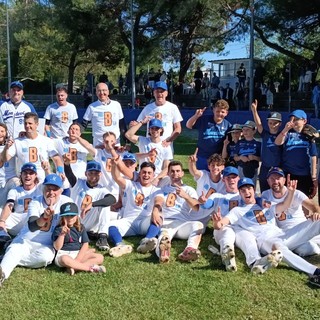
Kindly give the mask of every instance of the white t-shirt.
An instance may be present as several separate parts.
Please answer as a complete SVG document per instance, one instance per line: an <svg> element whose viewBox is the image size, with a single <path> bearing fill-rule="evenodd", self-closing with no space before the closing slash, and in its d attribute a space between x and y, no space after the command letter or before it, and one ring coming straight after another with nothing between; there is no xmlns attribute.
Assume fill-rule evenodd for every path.
<svg viewBox="0 0 320 320"><path fill-rule="evenodd" d="M102 199L105 195L109 193L109 191L105 188L100 185L98 185L94 188L90 188L87 184L87 183L86 179L78 179L76 183L72 189L71 190L71 195L70 195L73 200L77 205L79 209L80 212L83 206L98 200ZM99 214L99 209L100 208L96 207L90 210L90 213L94 213Z"/></svg>
<svg viewBox="0 0 320 320"><path fill-rule="evenodd" d="M158 106L153 102L145 107L142 111L138 117L137 121L141 121L147 116L161 120L164 128L164 130L162 138L165 139L172 135L173 129L173 124L177 123L182 121L183 119L179 110L177 106L170 102L166 101L164 105ZM147 129L147 137L149 130L149 126Z"/></svg>
<svg viewBox="0 0 320 320"><path fill-rule="evenodd" d="M15 187L17 188L12 189L8 192L7 201L7 202L11 202L14 201L14 212L17 213L27 213L29 204L32 200L36 199L40 196L42 195L42 185L36 185L35 187L30 190L26 190L21 186Z"/></svg>
<svg viewBox="0 0 320 320"><path fill-rule="evenodd" d="M163 147L162 144L162 140L158 143L153 143L149 137L145 137L139 136L139 139L137 145L139 148L139 152L144 153L148 153L151 149L155 149L157 155L156 157L152 159L149 157L142 158L139 160L140 164L140 165L144 162L151 162L155 165L156 169L155 171L155 175L158 175L162 170L163 163L165 160L169 160L173 159L172 149L169 147Z"/></svg>
<svg viewBox="0 0 320 320"><path fill-rule="evenodd" d="M12 178L17 176L16 171L16 162L14 158L11 158L7 163L6 161L0 169L0 187L3 188L8 180ZM3 145L1 146L0 147L0 153L2 152L5 146Z"/></svg>
<svg viewBox="0 0 320 320"><path fill-rule="evenodd" d="M8 152L11 157L17 157L17 169L19 172L23 164L30 162L36 165L37 169L37 175L40 182L44 181L45 173L41 166L41 160L49 161L49 157L52 157L58 154L57 150L55 148L53 141L49 138L39 134L35 139L30 139L25 137L16 139L13 145L9 148Z"/></svg>
<svg viewBox="0 0 320 320"><path fill-rule="evenodd" d="M279 216L276 220L277 225L282 229L286 231L291 228L307 220L304 214L302 207L302 202L308 198L302 191L296 190L293 197L292 202L289 208ZM282 203L287 195L287 189L285 186L286 191L283 197L278 199L274 197L271 189L267 190L262 193L262 198L271 201L272 204Z"/></svg>
<svg viewBox="0 0 320 320"><path fill-rule="evenodd" d="M196 188L198 196L201 196L203 191L207 198L212 194L215 193L220 193L225 194L226 192L225 188L225 184L223 183L222 178L216 183L211 180L210 176L210 172L209 172L205 170L200 170L201 174L201 176L198 180L194 179L195 180L197 184L197 188Z"/></svg>
<svg viewBox="0 0 320 320"><path fill-rule="evenodd" d="M32 232L29 229L28 224L24 226L18 236L18 238L31 240L31 241L39 243L48 246L52 247L53 244L51 239L52 233L56 226L59 220L59 216L60 210L61 205L67 202L73 202L71 198L67 197L68 196L61 195L57 203L53 207L54 213L55 213L52 217L52 219L47 221L46 225L39 230ZM28 221L31 217L35 217L39 218L42 215L44 211L48 206L45 202L43 196L40 196L30 202L28 209Z"/></svg>
<svg viewBox="0 0 320 320"><path fill-rule="evenodd" d="M88 151L78 142L74 143L71 143L68 138L65 138L61 139L54 139L55 147L59 155L62 156L67 153L70 153L71 156L71 160L70 165L74 174L77 178L85 178L85 175L87 160Z"/></svg>
<svg viewBox="0 0 320 320"><path fill-rule="evenodd" d="M30 112L36 112L32 104L23 100L15 107L10 99L9 101L5 101L1 103L0 110L0 122L5 123L7 126L9 135L15 139L18 138L20 132L25 131L24 124L24 117L25 113Z"/></svg>
<svg viewBox="0 0 320 320"><path fill-rule="evenodd" d="M258 242L268 238L278 237L284 234L281 229L276 226L275 219L275 215L276 205L273 205L269 208L262 208L256 204L251 204L233 208L226 216L229 220L231 225L238 226L254 234Z"/></svg>
<svg viewBox="0 0 320 320"><path fill-rule="evenodd" d="M44 116L45 120L50 120L50 126L51 126L50 130L52 138L63 138L68 136L68 130L70 126L74 120L78 119L78 116L76 108L74 105L68 102L66 106L61 106L56 102L47 107Z"/></svg>
<svg viewBox="0 0 320 320"><path fill-rule="evenodd" d="M111 100L109 104L105 103L105 104L98 100L89 105L83 117L83 119L87 121L91 121L92 125L93 145L95 146L104 144L102 137L105 132L110 131L115 134L118 140L120 136L120 132L119 123L120 119L124 118L122 108L119 102Z"/></svg>
<svg viewBox="0 0 320 320"><path fill-rule="evenodd" d="M162 211L164 219L175 220L179 220L186 221L190 220L191 208L188 204L185 199L176 194L176 188L170 185L166 185L161 189L161 193L160 195L164 200ZM183 185L182 188L191 198L197 199L198 197L195 189L189 186Z"/></svg>
<svg viewBox="0 0 320 320"><path fill-rule="evenodd" d="M146 217L150 215L153 208L153 201L155 196L157 196L160 190L156 187L152 185L147 187L143 186L138 182L134 182L130 180L126 180L126 186L123 193L123 200L124 206L122 210L123 218L131 218L133 219L138 218L142 218Z"/></svg>

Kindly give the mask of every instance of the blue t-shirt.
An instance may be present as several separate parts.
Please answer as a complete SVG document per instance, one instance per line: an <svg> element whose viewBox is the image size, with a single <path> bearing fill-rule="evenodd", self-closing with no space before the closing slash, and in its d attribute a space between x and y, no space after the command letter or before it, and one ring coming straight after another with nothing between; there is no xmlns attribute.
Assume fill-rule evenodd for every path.
<svg viewBox="0 0 320 320"><path fill-rule="evenodd" d="M310 165L311 157L317 156L316 144L311 142L302 134L298 132L294 131L289 131L286 137L283 145L282 158L282 169L286 172L293 174L302 176L306 176L310 175Z"/></svg>
<svg viewBox="0 0 320 320"><path fill-rule="evenodd" d="M243 156L254 155L260 157L261 153L261 144L260 142L255 140L255 139L248 141L244 139L237 141L236 148L236 154L239 156ZM254 168L258 168L259 166L259 161L255 160L253 160L246 162L238 161L238 165L243 168L244 167L249 166Z"/></svg>
<svg viewBox="0 0 320 320"><path fill-rule="evenodd" d="M213 118L213 115L204 115L198 119L195 124L193 128L198 130L198 145L197 143L198 150L198 154L200 157L209 158L212 154L216 153L221 154L223 147L223 142L226 137L226 132L230 130L232 126L228 120L224 119L220 124L216 124Z"/></svg>
<svg viewBox="0 0 320 320"><path fill-rule="evenodd" d="M281 160L282 146L277 146L274 142L278 134L272 134L268 131L264 129L261 133L262 142L261 151L261 158L262 166L264 166L268 168L275 166L281 166Z"/></svg>
<svg viewBox="0 0 320 320"><path fill-rule="evenodd" d="M86 231L83 225L80 226L82 227L81 231L78 231L75 227L71 227L70 229L70 233L69 233L65 235L63 247L62 246L61 250L70 251L77 251L81 249L83 243L88 243L89 239ZM57 239L60 234L62 230L62 226L57 226L54 230L52 236L53 243Z"/></svg>

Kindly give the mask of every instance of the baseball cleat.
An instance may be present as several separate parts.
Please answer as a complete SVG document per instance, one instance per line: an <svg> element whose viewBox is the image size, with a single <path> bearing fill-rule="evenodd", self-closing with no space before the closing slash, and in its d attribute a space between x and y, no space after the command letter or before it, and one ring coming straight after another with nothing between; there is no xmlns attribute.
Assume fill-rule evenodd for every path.
<svg viewBox="0 0 320 320"><path fill-rule="evenodd" d="M144 254L153 251L156 247L157 243L157 239L154 237L152 238L146 238L142 239L137 249L137 252Z"/></svg>
<svg viewBox="0 0 320 320"><path fill-rule="evenodd" d="M178 255L178 259L182 261L189 262L198 260L200 258L201 254L200 250L190 247L186 247L183 252Z"/></svg>
<svg viewBox="0 0 320 320"><path fill-rule="evenodd" d="M161 263L165 263L169 262L170 256L171 242L168 234L164 232L160 240L159 247L160 252L159 257L159 262Z"/></svg>
<svg viewBox="0 0 320 320"><path fill-rule="evenodd" d="M226 271L230 271L233 272L237 271L237 268L235 259L235 255L234 246L232 245L226 245L223 249L221 255L221 257L222 261L226 268Z"/></svg>
<svg viewBox="0 0 320 320"><path fill-rule="evenodd" d="M255 274L262 274L266 272L269 269L273 267L277 267L280 262L282 261L283 255L281 251L279 250L273 250L272 252L265 256L255 262L251 269L251 272Z"/></svg>
<svg viewBox="0 0 320 320"><path fill-rule="evenodd" d="M108 243L107 238L106 236L100 236L96 243L96 245L100 250L109 251L110 249L110 247Z"/></svg>
<svg viewBox="0 0 320 320"><path fill-rule="evenodd" d="M318 275L314 275L309 278L309 283L316 286L320 287L320 276Z"/></svg>
<svg viewBox="0 0 320 320"><path fill-rule="evenodd" d="M131 245L120 244L115 247L111 248L109 251L109 255L113 257L119 257L123 255L128 254L132 252L133 248Z"/></svg>

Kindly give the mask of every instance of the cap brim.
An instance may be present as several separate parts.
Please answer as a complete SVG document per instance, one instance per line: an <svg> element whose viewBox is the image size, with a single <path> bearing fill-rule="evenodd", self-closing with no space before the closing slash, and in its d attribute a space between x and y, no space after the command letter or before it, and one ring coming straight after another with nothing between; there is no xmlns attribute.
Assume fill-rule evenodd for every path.
<svg viewBox="0 0 320 320"><path fill-rule="evenodd" d="M71 212L69 213L60 214L60 216L77 216L80 214L78 213Z"/></svg>

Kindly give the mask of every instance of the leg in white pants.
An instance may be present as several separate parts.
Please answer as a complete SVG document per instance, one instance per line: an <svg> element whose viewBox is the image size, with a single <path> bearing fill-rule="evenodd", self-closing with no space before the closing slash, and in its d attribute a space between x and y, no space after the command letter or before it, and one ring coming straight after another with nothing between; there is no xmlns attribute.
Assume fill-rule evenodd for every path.
<svg viewBox="0 0 320 320"><path fill-rule="evenodd" d="M213 233L215 241L219 246L220 244L220 252L222 255L223 249L227 246L234 247L235 239L235 233L231 226L225 226L225 227L219 230L214 230L214 233Z"/></svg>
<svg viewBox="0 0 320 320"><path fill-rule="evenodd" d="M54 257L54 252L53 248L47 247L40 244L32 242L28 240L24 240L16 238L7 249L1 264L2 269L5 275L6 280L10 276L15 267L19 265L32 268L39 268L47 265L51 263Z"/></svg>
<svg viewBox="0 0 320 320"><path fill-rule="evenodd" d="M6 221L6 227L10 235L16 236L27 222L28 216L28 214L26 213L20 213L12 212Z"/></svg>
<svg viewBox="0 0 320 320"><path fill-rule="evenodd" d="M103 208L94 208L94 210L91 209L87 214L82 221L82 222L85 227L87 231L92 231L98 233L103 233L108 234L108 228L109 230L111 216L110 211L110 207L107 207Z"/></svg>
<svg viewBox="0 0 320 320"><path fill-rule="evenodd" d="M250 267L255 261L260 259L261 257L256 240L256 237L250 232L246 230L236 228L235 231L236 238L235 243L238 248L245 254L246 260L247 265Z"/></svg>

